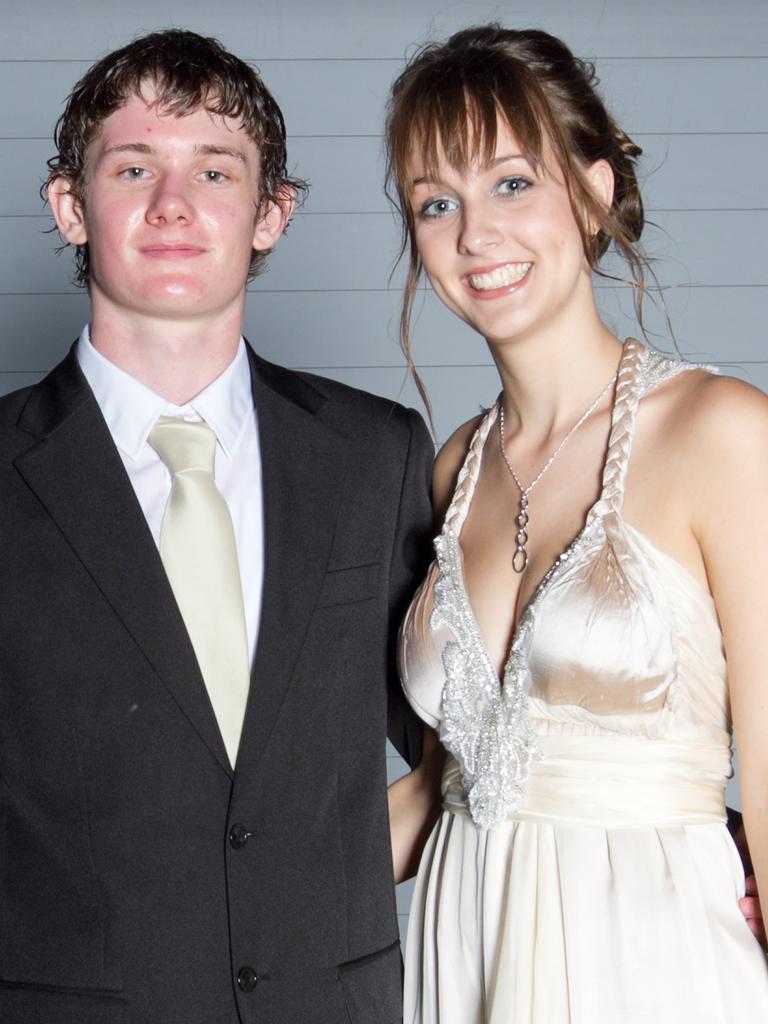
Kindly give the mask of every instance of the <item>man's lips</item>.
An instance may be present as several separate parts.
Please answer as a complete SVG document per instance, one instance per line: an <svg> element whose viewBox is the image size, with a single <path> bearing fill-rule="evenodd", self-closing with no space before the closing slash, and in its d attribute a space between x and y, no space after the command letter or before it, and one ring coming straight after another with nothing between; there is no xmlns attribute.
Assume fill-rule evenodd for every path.
<svg viewBox="0 0 768 1024"><path fill-rule="evenodd" d="M187 244L155 244L149 246L141 247L140 252L145 256L156 259L187 259L196 257L204 254L206 250L204 248Z"/></svg>
<svg viewBox="0 0 768 1024"><path fill-rule="evenodd" d="M475 297L489 299L508 294L522 286L527 279L533 266L532 261L518 262L507 261L490 266L475 269L462 278L463 284Z"/></svg>

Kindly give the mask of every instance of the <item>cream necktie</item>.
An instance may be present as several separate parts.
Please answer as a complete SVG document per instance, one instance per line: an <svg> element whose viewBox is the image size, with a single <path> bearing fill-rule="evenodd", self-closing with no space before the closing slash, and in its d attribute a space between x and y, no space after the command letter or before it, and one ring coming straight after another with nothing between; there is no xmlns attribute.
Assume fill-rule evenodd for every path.
<svg viewBox="0 0 768 1024"><path fill-rule="evenodd" d="M234 532L228 508L214 481L216 435L205 422L188 422L177 418L160 417L147 440L172 474L172 486L162 523L160 547L161 558L196 655L231 764L235 764L249 687L249 661L242 593Z"/></svg>

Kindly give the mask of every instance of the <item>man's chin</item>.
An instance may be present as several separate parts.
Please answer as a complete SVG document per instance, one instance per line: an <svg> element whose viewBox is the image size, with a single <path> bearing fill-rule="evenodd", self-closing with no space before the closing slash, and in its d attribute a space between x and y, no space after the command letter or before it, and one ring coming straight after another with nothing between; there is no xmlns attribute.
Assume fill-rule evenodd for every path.
<svg viewBox="0 0 768 1024"><path fill-rule="evenodd" d="M95 316L102 310L112 316L141 316L168 319L215 315L217 311L223 311L234 300L234 296L221 297L212 295L204 286L175 282L167 286L158 287L158 283L153 281L153 286L137 294L118 293L114 294L91 292Z"/></svg>

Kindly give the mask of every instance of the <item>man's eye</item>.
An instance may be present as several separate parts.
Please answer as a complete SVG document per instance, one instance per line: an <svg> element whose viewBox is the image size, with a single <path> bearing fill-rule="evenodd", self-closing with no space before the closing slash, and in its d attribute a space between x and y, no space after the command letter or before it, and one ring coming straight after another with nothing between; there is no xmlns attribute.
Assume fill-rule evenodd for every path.
<svg viewBox="0 0 768 1024"><path fill-rule="evenodd" d="M142 180L147 173L145 169L140 167L131 167L124 169L121 173L121 177L134 181Z"/></svg>
<svg viewBox="0 0 768 1024"><path fill-rule="evenodd" d="M458 207L456 200L446 197L440 197L428 201L423 204L419 212L421 217L427 219L432 219L441 217L456 211Z"/></svg>
<svg viewBox="0 0 768 1024"><path fill-rule="evenodd" d="M216 170L208 170L203 173L204 180L214 183L219 183L226 180L226 176L223 172Z"/></svg>

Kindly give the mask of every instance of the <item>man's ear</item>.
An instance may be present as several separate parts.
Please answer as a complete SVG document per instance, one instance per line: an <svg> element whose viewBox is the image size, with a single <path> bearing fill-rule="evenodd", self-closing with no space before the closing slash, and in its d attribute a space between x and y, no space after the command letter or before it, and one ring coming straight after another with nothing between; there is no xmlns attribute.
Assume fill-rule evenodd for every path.
<svg viewBox="0 0 768 1024"><path fill-rule="evenodd" d="M258 251L268 250L273 247L284 232L295 208L296 200L296 191L291 187L287 186L280 191L276 200L264 200L258 213L254 233L253 248Z"/></svg>
<svg viewBox="0 0 768 1024"><path fill-rule="evenodd" d="M66 242L72 245L83 245L87 243L87 237L83 204L76 196L71 179L60 176L54 178L48 183L47 196L59 233Z"/></svg>

